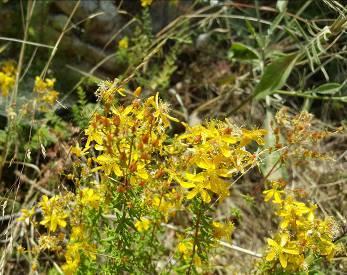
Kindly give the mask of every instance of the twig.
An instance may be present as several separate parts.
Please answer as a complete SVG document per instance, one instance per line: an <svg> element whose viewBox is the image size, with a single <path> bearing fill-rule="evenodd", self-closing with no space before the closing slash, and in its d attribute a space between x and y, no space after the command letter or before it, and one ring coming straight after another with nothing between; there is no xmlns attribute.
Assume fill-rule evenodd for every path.
<svg viewBox="0 0 347 275"><path fill-rule="evenodd" d="M262 258L262 254L254 252L250 250L242 248L238 246L231 244L228 243L223 241L219 241L219 244L225 247L241 252L249 255L254 257L261 258Z"/></svg>
<svg viewBox="0 0 347 275"><path fill-rule="evenodd" d="M256 252L240 247L233 244L230 244L226 242L222 241L218 241L218 242L220 245L233 250L247 254L254 257L261 258L262 258L262 254ZM161 223L161 225L170 229L174 230L178 232L184 233L184 231L177 227L171 224L169 224Z"/></svg>

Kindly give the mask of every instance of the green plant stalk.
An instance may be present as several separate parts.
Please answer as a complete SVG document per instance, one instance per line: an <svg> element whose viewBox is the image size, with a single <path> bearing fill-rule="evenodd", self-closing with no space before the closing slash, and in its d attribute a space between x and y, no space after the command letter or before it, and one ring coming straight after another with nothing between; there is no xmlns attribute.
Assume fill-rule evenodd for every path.
<svg viewBox="0 0 347 275"><path fill-rule="evenodd" d="M194 239L193 246L192 255L189 267L186 274L189 275L191 274L194 260L194 257L196 253L196 247L197 247L200 227L200 223L203 209L203 202L200 202L199 208L196 219L195 228Z"/></svg>
<svg viewBox="0 0 347 275"><path fill-rule="evenodd" d="M294 96L301 97L311 99L325 100L329 100L338 101L347 102L347 98L346 96L342 97L330 96L318 96L310 94L307 94L303 92L298 92L296 91L294 92L282 90L278 90L274 93L281 94L290 96Z"/></svg>

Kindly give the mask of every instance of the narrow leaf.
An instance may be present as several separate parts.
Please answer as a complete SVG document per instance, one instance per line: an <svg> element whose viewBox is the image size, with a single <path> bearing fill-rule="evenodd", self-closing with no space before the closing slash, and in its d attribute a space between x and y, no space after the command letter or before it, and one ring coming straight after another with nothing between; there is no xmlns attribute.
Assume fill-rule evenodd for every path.
<svg viewBox="0 0 347 275"><path fill-rule="evenodd" d="M336 93L340 91L342 85L340 83L336 83L332 82L333 83L326 83L319 86L313 90L313 92L321 94L331 94L331 95Z"/></svg>

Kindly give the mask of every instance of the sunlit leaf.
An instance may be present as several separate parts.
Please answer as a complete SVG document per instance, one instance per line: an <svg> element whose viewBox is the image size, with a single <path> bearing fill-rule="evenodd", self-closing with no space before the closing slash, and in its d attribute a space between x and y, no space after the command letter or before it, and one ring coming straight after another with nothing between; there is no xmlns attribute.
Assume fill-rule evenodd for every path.
<svg viewBox="0 0 347 275"><path fill-rule="evenodd" d="M238 42L234 42L236 43L233 43L229 53L229 57L230 59L233 58L240 60L246 61L249 60L255 60L260 59L260 54L253 48L244 44Z"/></svg>
<svg viewBox="0 0 347 275"><path fill-rule="evenodd" d="M295 64L299 57L299 54L295 53L295 54L286 55L286 56L278 58L266 67L263 75L260 81L256 87L254 91L254 95L256 99L262 99L269 95L275 93L277 89L280 89L286 82Z"/></svg>

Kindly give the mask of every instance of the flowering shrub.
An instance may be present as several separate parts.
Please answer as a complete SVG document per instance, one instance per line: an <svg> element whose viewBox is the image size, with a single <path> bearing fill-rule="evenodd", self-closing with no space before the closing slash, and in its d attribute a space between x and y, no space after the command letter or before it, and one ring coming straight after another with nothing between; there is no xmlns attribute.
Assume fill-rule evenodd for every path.
<svg viewBox="0 0 347 275"><path fill-rule="evenodd" d="M169 105L158 98L158 94L145 99L140 99L141 87L132 92L133 100L127 105L120 104L120 100L128 91L115 82L105 81L100 86L96 94L103 105L103 111L93 114L85 131L86 140L70 149L74 159L71 172L67 176L74 184L74 190L65 189L61 194L50 197L43 196L40 203L32 209L24 209L19 220L33 223L39 235L37 245L31 252L37 257L46 251L53 252L64 261L61 267L65 274L96 272L106 273L111 272L150 273L174 271L188 274L213 270L212 262L208 260L222 240L229 241L235 226L231 221L216 220L215 206L229 196L235 175L244 175L249 169L258 165L263 151L265 130L240 128L227 121L211 120L199 125L190 126L169 115ZM261 272L306 270L315 257L332 258L337 248L333 241L335 223L330 218L323 220L317 218L314 212L317 207L297 200L295 194L285 189L282 181L275 181L264 193L266 202L272 201L277 209L276 214L280 220L279 230L272 238L267 240L268 247L259 268ZM52 89L52 82L37 79L37 87L48 90ZM164 242L169 227L176 229L175 238L168 244ZM174 133L173 124L185 126L184 132ZM258 146L252 153L249 149L251 143ZM187 219L177 224L178 215ZM41 220L36 215L37 211L42 213ZM43 226L47 232L42 234L42 229L39 225Z"/></svg>
<svg viewBox="0 0 347 275"><path fill-rule="evenodd" d="M158 94L145 100L139 99L140 87L134 93L134 100L127 106L120 104L117 96L124 96L125 90L110 82L105 82L99 87L98 94L104 106L103 112L94 114L85 132L87 139L84 146L77 145L71 149L75 159L72 172L69 177L75 182L76 191L67 191L49 198L44 195L38 206L44 217L40 222L47 230L47 234L41 234L37 251L52 250L58 254L63 253L66 260L61 269L67 274L72 274L79 270L112 270L134 272L154 272L157 268L154 264L171 253L160 241L165 232L162 225L174 220L178 212L184 212L191 217L182 231L177 233L175 253L176 261L172 268L189 273L208 268L208 254L222 237L229 241L234 225L229 221L213 221L213 205L230 195L231 179L236 175L246 173L247 169L257 165L259 150L254 153L248 151L246 146L254 141L259 145L263 145L264 130L247 130L226 122L212 120L202 125L191 126L184 124L185 132L178 134L172 134L171 121L180 124L178 120L170 115L168 105L159 99ZM24 212L22 219L34 219L32 210ZM46 81L41 85L51 87Z"/></svg>

